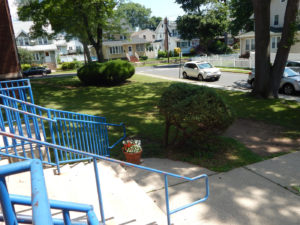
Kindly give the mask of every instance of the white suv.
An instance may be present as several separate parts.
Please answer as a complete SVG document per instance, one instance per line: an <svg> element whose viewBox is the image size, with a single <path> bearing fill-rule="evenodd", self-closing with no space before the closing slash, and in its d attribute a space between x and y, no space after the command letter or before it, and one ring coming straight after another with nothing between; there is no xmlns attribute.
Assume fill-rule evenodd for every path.
<svg viewBox="0 0 300 225"><path fill-rule="evenodd" d="M219 80L221 73L220 69L213 67L210 63L206 62L191 61L184 64L182 71L183 78L193 77L196 78L201 81L204 80Z"/></svg>

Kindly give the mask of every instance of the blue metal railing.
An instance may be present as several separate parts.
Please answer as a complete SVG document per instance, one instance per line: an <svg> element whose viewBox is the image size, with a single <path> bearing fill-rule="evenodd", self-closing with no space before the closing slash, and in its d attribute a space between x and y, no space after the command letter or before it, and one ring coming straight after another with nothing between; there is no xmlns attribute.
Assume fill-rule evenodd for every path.
<svg viewBox="0 0 300 225"><path fill-rule="evenodd" d="M50 109L36 105L32 103L0 94L3 104L0 104L0 129L4 131L9 129L10 133L13 133L44 141L95 154L109 156L110 150L123 140L126 136L126 131L123 123L117 124L107 123L106 118L101 117ZM38 145L37 149L30 143L13 140L9 143L5 137L3 143L0 147L0 151L5 149L7 155L9 150L13 150L16 157L26 159L28 155L34 156L51 165L56 165L59 172L59 164L80 161L88 159L82 155L68 153L55 149L52 156L47 148L41 149ZM123 136L117 140L114 144L109 145L108 130L109 127L120 127L123 131Z"/></svg>
<svg viewBox="0 0 300 225"><path fill-rule="evenodd" d="M96 180L100 210L101 217L103 225L105 224L105 220L103 204L101 190L100 182L97 165L97 160L102 160L111 162L132 167L143 170L160 174L164 175L165 183L165 196L167 217L167 221L168 225L172 224L171 223L170 216L175 213L190 207L196 204L206 201L209 195L209 186L208 175L204 174L191 178L159 170L129 163L114 159L103 156L100 156L92 153L84 152L50 143L45 142L38 140L9 133L8 132L0 131L0 135L2 135L8 138L16 139L36 144L40 146L44 146L50 149L58 149L62 151L69 152L75 154L84 155L85 157L92 158L94 163L95 178ZM168 183L168 176L185 180L186 181L193 181L201 179L205 179L205 196L194 202L172 210L170 210L169 202Z"/></svg>
<svg viewBox="0 0 300 225"><path fill-rule="evenodd" d="M43 163L57 166L58 170L60 164L88 159L93 159L95 176L96 182L102 222L105 224L104 210L101 193L101 188L97 165L97 160L104 160L164 175L167 220L169 225L171 224L170 220L170 216L177 212L206 200L209 195L209 189L208 178L205 174L192 178L182 176L175 174L162 171L109 158L109 150L114 147L125 138L126 132L124 124L115 124L107 123L105 118L70 112L50 109L33 104L33 98L30 84L28 80L20 80L20 82L14 81L0 82L0 95L3 105L0 104L0 133L3 137L3 142L0 146L0 155L22 159L35 158L41 159ZM175 209L171 210L169 205L168 178L169 176L189 181L194 181L200 179L205 179L205 187L206 191L205 196L194 202ZM123 136L117 140L114 144L110 145L108 137L108 127L118 127L123 128ZM28 218L21 218L27 221Z"/></svg>
<svg viewBox="0 0 300 225"><path fill-rule="evenodd" d="M19 223L24 223L40 225L61 224L71 225L75 223L70 218L70 211L74 211L86 213L87 219L88 224L93 225L98 225L99 222L93 210L93 207L88 205L73 203L58 201L48 200L47 192L44 177L42 164L40 160L34 159L36 160L29 160L17 163L1 166L0 175L0 199L3 215L0 216L0 221L4 221L8 225L15 225ZM19 173L25 172L26 171L30 171L31 177L31 197L16 195L10 195L6 184L5 177ZM14 205L26 205L32 207L32 216L17 216L14 209ZM50 209L57 209L62 211L63 215L63 220L56 219L52 219L51 213ZM79 224L87 224L87 223L76 223Z"/></svg>

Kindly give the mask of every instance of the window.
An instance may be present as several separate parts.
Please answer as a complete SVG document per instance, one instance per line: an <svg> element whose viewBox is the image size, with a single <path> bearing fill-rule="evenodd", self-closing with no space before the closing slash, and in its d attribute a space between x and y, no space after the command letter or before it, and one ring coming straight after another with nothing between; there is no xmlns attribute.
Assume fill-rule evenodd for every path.
<svg viewBox="0 0 300 225"><path fill-rule="evenodd" d="M274 18L274 26L277 26L279 23L279 15L275 15Z"/></svg>
<svg viewBox="0 0 300 225"><path fill-rule="evenodd" d="M282 3L286 2L284 1L286 0L281 0Z"/></svg>
<svg viewBox="0 0 300 225"><path fill-rule="evenodd" d="M146 39L146 35L143 35L143 38Z"/></svg>
<svg viewBox="0 0 300 225"><path fill-rule="evenodd" d="M34 58L35 61L39 61L40 59L40 54L39 53L35 53L33 54Z"/></svg>
<svg viewBox="0 0 300 225"><path fill-rule="evenodd" d="M28 46L29 44L29 38L27 37L19 37L17 40L19 46Z"/></svg>
<svg viewBox="0 0 300 225"><path fill-rule="evenodd" d="M249 51L250 49L250 39L246 39L246 50Z"/></svg>
<svg viewBox="0 0 300 225"><path fill-rule="evenodd" d="M136 51L143 52L145 48L144 49L144 44L137 44L136 47Z"/></svg>
<svg viewBox="0 0 300 225"><path fill-rule="evenodd" d="M255 49L255 39L246 39L246 51L256 50Z"/></svg>
<svg viewBox="0 0 300 225"><path fill-rule="evenodd" d="M43 37L43 44L48 44L48 40L47 37Z"/></svg>
<svg viewBox="0 0 300 225"><path fill-rule="evenodd" d="M123 52L123 47L121 46L114 46L109 48L110 50L110 54L122 54Z"/></svg>
<svg viewBox="0 0 300 225"><path fill-rule="evenodd" d="M37 40L39 45L41 45L48 44L48 40L47 37L38 37L38 39Z"/></svg>
<svg viewBox="0 0 300 225"><path fill-rule="evenodd" d="M277 49L279 45L280 41L281 38L279 37L272 37L271 44L271 48L273 49Z"/></svg>
<svg viewBox="0 0 300 225"><path fill-rule="evenodd" d="M251 50L255 50L255 39L251 39Z"/></svg>
<svg viewBox="0 0 300 225"><path fill-rule="evenodd" d="M190 42L188 41L184 41L186 42L177 42L177 47L183 48L190 47Z"/></svg>
<svg viewBox="0 0 300 225"><path fill-rule="evenodd" d="M155 35L152 35L152 38L155 39Z"/></svg>
<svg viewBox="0 0 300 225"><path fill-rule="evenodd" d="M126 40L126 36L124 35L120 35L120 40Z"/></svg>

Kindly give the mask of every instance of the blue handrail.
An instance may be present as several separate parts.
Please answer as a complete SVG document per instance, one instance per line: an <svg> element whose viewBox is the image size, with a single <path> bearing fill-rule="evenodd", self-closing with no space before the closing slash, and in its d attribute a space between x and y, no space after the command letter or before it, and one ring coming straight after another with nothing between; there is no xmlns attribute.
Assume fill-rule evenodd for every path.
<svg viewBox="0 0 300 225"><path fill-rule="evenodd" d="M6 95L0 94L2 100L4 105L0 104L0 109L4 110L0 112L0 128L4 131L7 125L11 133L17 133L22 136L26 136L40 140L47 141L51 138L52 143L83 151L106 156L110 156L110 150L126 138L126 127L123 123L117 124L107 123L105 117L95 116L65 111L50 109L36 105L32 103L10 97ZM82 155L70 154L55 149L53 153L55 158L49 153L48 149L45 150L47 157L42 157L44 151L38 147L39 157L43 162L51 165L56 164L58 171L60 170L60 164L65 163L76 162L89 159ZM25 142L16 142L14 139L11 144L4 137L4 146L0 146L0 150L5 148L7 155L10 148L15 150L15 155L19 157L17 150L18 146L22 147L23 158L26 159L28 154L33 158L34 152L32 144ZM123 135L112 144L109 143L108 134L108 127L120 127L123 131ZM28 153L24 145L29 145L30 150Z"/></svg>
<svg viewBox="0 0 300 225"><path fill-rule="evenodd" d="M171 223L170 218L171 214L173 214L177 212L192 206L199 203L206 201L209 195L209 186L208 175L204 174L191 178L159 170L138 165L121 161L103 156L96 155L91 153L85 152L80 151L66 147L50 143L45 142L30 138L24 137L6 132L0 130L0 135L29 142L48 147L50 149L58 149L67 152L71 152L76 154L83 155L90 158L93 158L98 194L100 209L101 218L103 223L105 224L104 210L103 205L100 183L97 166L97 160L102 160L111 162L148 171L164 175L165 179L165 193L166 203L167 217L168 225L172 224ZM171 210L170 209L169 205L168 182L167 176L169 176L189 181L193 181L201 179L205 179L205 184L206 192L204 197L198 200L184 206Z"/></svg>
<svg viewBox="0 0 300 225"><path fill-rule="evenodd" d="M89 205L67 202L52 200L48 200L47 192L44 177L42 163L40 160L35 159L1 166L0 175L0 200L3 213L3 216L0 216L0 221L4 221L8 225L16 225L17 222L34 224L38 225L63 224L69 225L74 224L87 224L85 223L73 223L70 219L69 212L73 211L86 213L88 224L93 225L99 225L99 222L93 210L93 207ZM30 170L31 176L31 197L16 195L9 195L8 189L4 177ZM19 216L15 215L14 205L21 205L32 206L33 217ZM50 209L57 209L63 211L63 220L53 219L52 218Z"/></svg>

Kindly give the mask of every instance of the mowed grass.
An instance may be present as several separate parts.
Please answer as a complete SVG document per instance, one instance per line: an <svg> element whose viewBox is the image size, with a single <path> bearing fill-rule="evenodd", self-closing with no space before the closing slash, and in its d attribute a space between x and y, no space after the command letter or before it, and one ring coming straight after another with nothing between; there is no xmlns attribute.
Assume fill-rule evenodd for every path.
<svg viewBox="0 0 300 225"><path fill-rule="evenodd" d="M143 157L167 157L172 159L185 161L199 165L215 171L225 171L238 167L263 160L261 157L253 153L240 143L233 139L220 136L214 144L208 143L204 143L200 146L191 144L178 149L172 150L167 153L162 146L164 131L164 118L159 115L157 104L163 91L172 83L159 79L139 75L135 75L126 83L120 86L108 87L83 86L80 82L77 77L51 78L36 80L31 81L36 104L51 108L101 116L105 116L110 123L117 123L124 122L126 126L128 136L133 136L142 139L143 151ZM255 120L260 120L269 123L284 126L287 130L287 135L296 136L300 136L300 121L299 117L300 107L299 103L275 99L271 100L264 100L252 98L247 93L217 90L232 108L237 118L247 118ZM121 144L112 150L111 155L115 158L124 159L121 149ZM111 141L115 140L122 135L121 130L114 129L110 129Z"/></svg>

